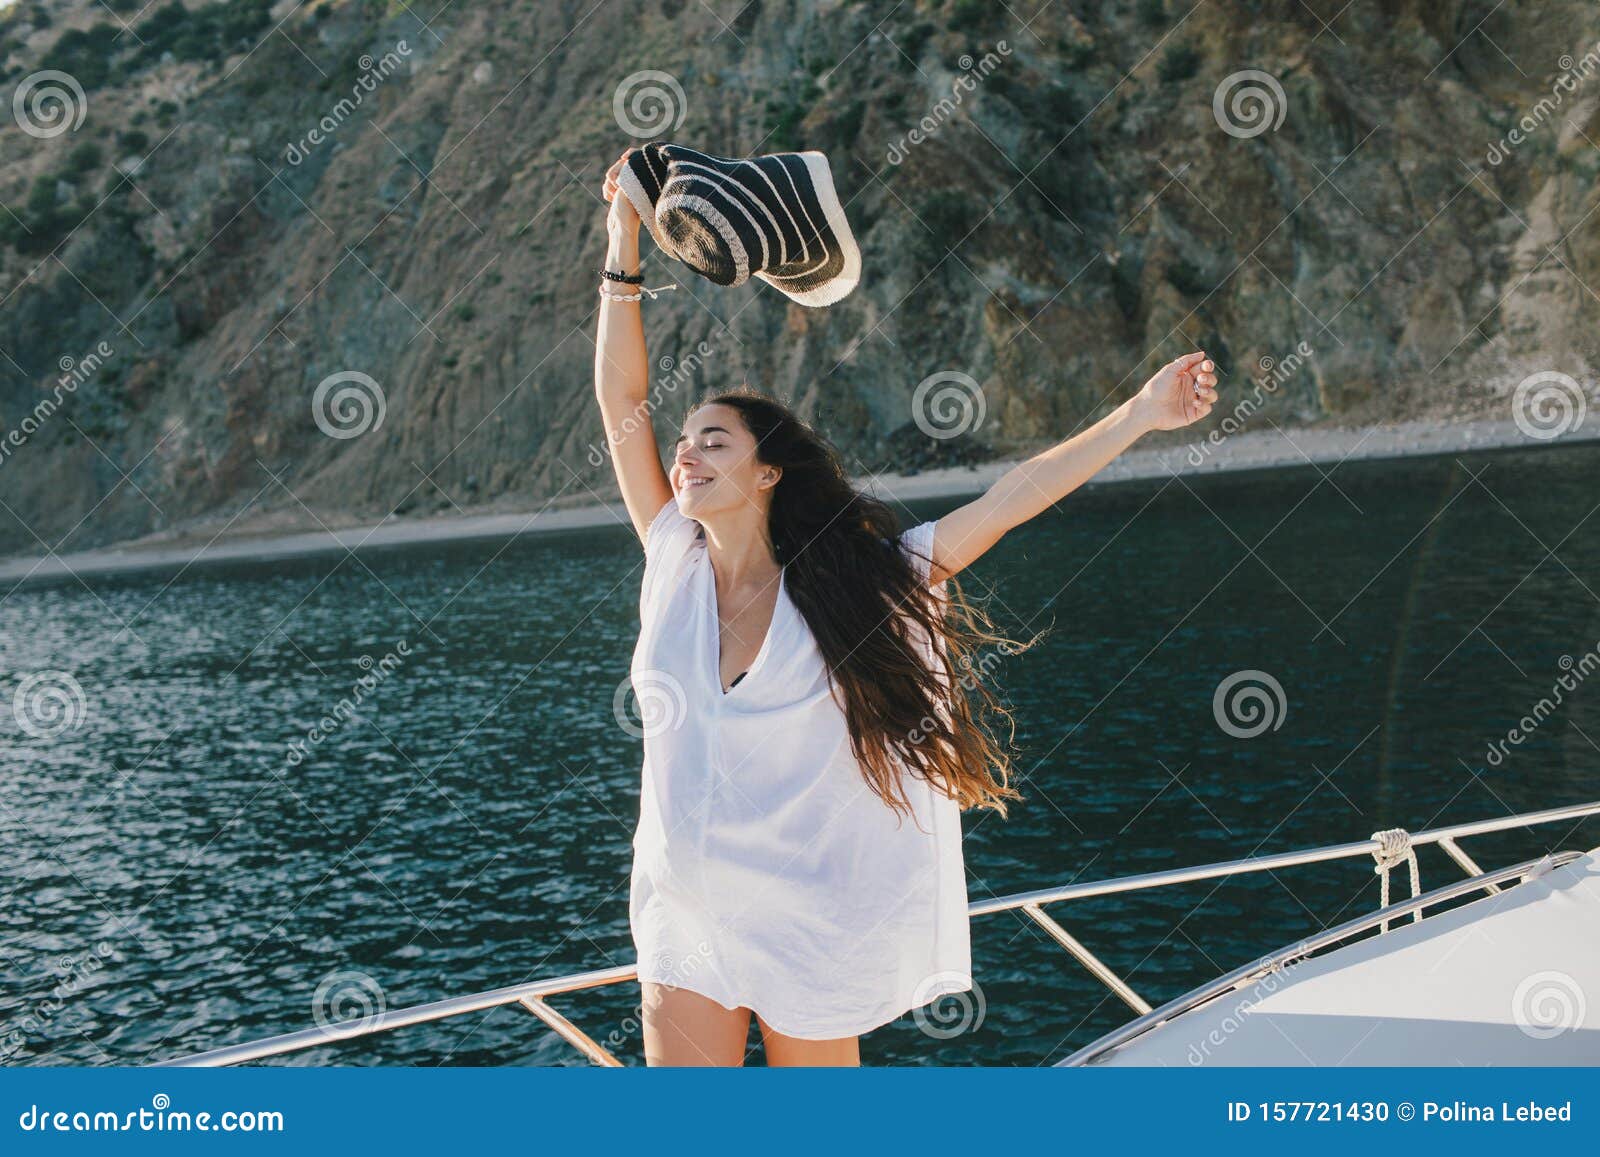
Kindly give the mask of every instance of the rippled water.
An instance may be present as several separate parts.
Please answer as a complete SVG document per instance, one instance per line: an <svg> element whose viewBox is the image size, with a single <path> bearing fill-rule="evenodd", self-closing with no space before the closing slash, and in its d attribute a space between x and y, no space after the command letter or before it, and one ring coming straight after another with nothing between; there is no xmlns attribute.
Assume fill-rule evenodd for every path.
<svg viewBox="0 0 1600 1157"><path fill-rule="evenodd" d="M65 669L82 689L81 711L61 735L29 735L4 713L0 829L10 896L0 908L0 1056L10 1063L135 1064L312 1025L318 993L342 1015L360 1012L361 985L377 985L390 1009L541 977L631 962L626 890L641 749L612 716L635 636L641 552L626 528L222 567L13 590L0 604L0 690L7 704L26 675ZM1053 623L1044 641L996 672L1015 714L1026 798L1008 820L968 814L967 857L972 898L1365 837L1375 829L1492 817L1600 797L1600 699L1584 685L1497 767L1486 753L1552 686L1562 662L1600 646L1600 519L1593 519L1600 450L1581 447L1137 483L1082 493L1013 533L964 577L1014 635ZM1153 1004L1378 900L1370 861L1353 861L1057 906L1051 911ZM930 1033L906 1018L865 1038L866 1062L1036 1064L1062 1056L1131 1015L1029 922L1005 913L974 922L974 959L983 1002ZM521 1009L503 1009L302 1054L288 1063L571 1064L575 1057ZM1226 732L1212 710L1217 685L1240 670L1266 671L1285 692L1277 728L1247 739ZM637 1064L636 987L558 1001L587 1030ZM1600 843L1600 824L1544 826L1466 842L1485 865ZM366 675L362 704L317 741L306 735ZM1460 874L1436 849L1423 850L1424 887ZM948 501L906 508L907 525L952 507Z"/></svg>

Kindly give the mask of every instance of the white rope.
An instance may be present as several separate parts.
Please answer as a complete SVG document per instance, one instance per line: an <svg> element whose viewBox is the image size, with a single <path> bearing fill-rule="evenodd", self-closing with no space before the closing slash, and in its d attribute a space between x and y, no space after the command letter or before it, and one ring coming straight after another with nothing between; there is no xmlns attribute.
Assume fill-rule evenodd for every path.
<svg viewBox="0 0 1600 1157"><path fill-rule="evenodd" d="M1376 862L1374 872L1381 877L1380 909L1390 906L1390 870L1403 862L1408 863L1412 898L1420 895L1420 878L1417 858L1409 833L1404 829L1396 828L1373 832L1370 838L1379 842L1380 847L1372 853ZM1423 913L1419 907L1411 913L1413 922L1420 922ZM1388 930L1388 918L1380 920L1380 931L1385 934Z"/></svg>
<svg viewBox="0 0 1600 1157"><path fill-rule="evenodd" d="M640 301L643 295L647 295L653 300L663 291L678 288L676 282L653 288L646 287L641 284L635 287L641 292L629 294L620 294L611 292L603 287L599 291L601 296L612 300L625 301Z"/></svg>

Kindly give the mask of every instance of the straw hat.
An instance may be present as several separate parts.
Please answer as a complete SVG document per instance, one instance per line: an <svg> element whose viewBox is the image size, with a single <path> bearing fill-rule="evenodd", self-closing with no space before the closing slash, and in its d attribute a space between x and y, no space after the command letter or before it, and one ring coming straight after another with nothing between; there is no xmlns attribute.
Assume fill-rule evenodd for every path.
<svg viewBox="0 0 1600 1157"><path fill-rule="evenodd" d="M859 281L860 255L834 187L828 159L818 151L767 154L746 159L720 158L675 144L648 143L630 153L617 181L660 249L720 286L738 286L754 274L802 305L817 307L832 304L849 294Z"/></svg>

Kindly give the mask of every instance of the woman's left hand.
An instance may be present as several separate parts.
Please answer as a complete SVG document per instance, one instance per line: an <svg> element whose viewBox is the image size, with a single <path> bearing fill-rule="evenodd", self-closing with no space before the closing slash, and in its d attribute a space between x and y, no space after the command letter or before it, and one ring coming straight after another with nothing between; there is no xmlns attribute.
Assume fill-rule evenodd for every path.
<svg viewBox="0 0 1600 1157"><path fill-rule="evenodd" d="M1190 424L1208 415L1217 398L1215 367L1203 351L1194 351L1170 362L1157 371L1144 385L1134 400L1135 406L1141 413L1147 427L1156 430L1176 429Z"/></svg>

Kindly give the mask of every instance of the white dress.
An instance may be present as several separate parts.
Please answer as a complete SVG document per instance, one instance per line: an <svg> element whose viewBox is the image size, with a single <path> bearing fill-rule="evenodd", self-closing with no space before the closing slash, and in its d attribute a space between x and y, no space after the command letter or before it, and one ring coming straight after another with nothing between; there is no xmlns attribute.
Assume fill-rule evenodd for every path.
<svg viewBox="0 0 1600 1157"><path fill-rule="evenodd" d="M915 815L900 817L870 789L850 748L845 716L831 694L822 654L781 579L770 629L747 674L724 694L717 669L718 633L714 573L698 523L684 516L673 498L658 513L647 534L640 631L630 670L644 726L644 767L630 896L630 919L641 979L693 990L728 1008L750 1007L775 1030L797 1038L828 1039L862 1034L944 994L972 988L960 811L953 800L914 775L903 779ZM933 521L906 530L899 540L924 579L929 574ZM929 639L916 633L931 663Z"/></svg>

